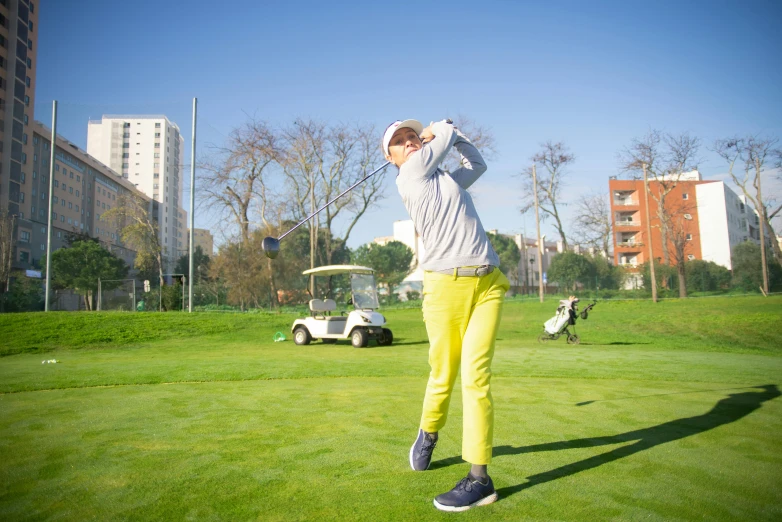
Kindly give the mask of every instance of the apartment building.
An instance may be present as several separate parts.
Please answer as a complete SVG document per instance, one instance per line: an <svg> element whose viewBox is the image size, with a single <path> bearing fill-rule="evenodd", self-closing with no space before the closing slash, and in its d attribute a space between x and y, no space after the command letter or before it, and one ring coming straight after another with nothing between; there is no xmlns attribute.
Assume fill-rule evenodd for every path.
<svg viewBox="0 0 782 522"><path fill-rule="evenodd" d="M32 139L31 124L34 120L34 101L37 58L38 5L28 0L0 0L0 209L5 209L10 214L23 217L25 202L20 200L28 192L32 171Z"/></svg>
<svg viewBox="0 0 782 522"><path fill-rule="evenodd" d="M731 254L733 247L746 240L759 241L759 222L757 214L746 202L721 181L703 180L699 171L693 171L682 175L676 186L666 197L666 205L676 227L681 229L685 238L685 254L688 260L699 259L711 261L731 269ZM648 262L649 257L644 189L643 180L619 180L612 178L608 181L611 198L611 212L614 230L614 264L633 268ZM652 249L656 258L664 258L660 222L657 215L657 200L650 194L660 194L662 189L661 182L649 181L649 212L652 228L651 237ZM676 262L670 255L671 264ZM667 244L669 254L672 248Z"/></svg>
<svg viewBox="0 0 782 522"><path fill-rule="evenodd" d="M184 142L178 126L163 115L104 115L101 120L88 122L87 152L108 166L148 196L158 203L158 216L161 247L168 266L166 270L172 269L180 252L186 250L187 219L181 206L183 186L182 174Z"/></svg>
<svg viewBox="0 0 782 522"><path fill-rule="evenodd" d="M66 139L57 135L56 144L52 199L52 251L65 247L68 233L88 235L99 239L102 245L133 267L135 252L122 243L118 230L99 219L102 213L116 206L118 197L131 193L140 194L146 201L154 213L158 204L139 192L132 184ZM34 122L31 143L31 173L24 184L24 190L20 192L18 230L14 268L21 269L41 269L45 264L48 218L50 158L51 154L51 129L39 122Z"/></svg>
<svg viewBox="0 0 782 522"><path fill-rule="evenodd" d="M213 237L210 231L206 229L201 229L195 228L193 231L193 237L194 249L200 246L205 255L211 257L213 256L214 242ZM185 254L189 253L189 229L187 229L185 233L186 244Z"/></svg>

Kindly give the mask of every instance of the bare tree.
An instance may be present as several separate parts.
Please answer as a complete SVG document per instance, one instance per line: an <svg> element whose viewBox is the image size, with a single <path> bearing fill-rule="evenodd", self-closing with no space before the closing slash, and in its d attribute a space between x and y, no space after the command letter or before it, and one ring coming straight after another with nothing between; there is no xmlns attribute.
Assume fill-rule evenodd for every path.
<svg viewBox="0 0 782 522"><path fill-rule="evenodd" d="M13 259L13 253L15 242L15 224L16 214L10 215L6 208L0 208L0 293L4 293L8 291L8 287Z"/></svg>
<svg viewBox="0 0 782 522"><path fill-rule="evenodd" d="M225 144L215 149L210 159L201 163L201 171L207 173L200 177L201 186L199 192L200 203L208 210L214 210L223 217L229 217L237 226L244 242L248 241L250 234L250 224L255 221L260 221L265 227L270 228L272 224L269 220L270 207L277 198L272 190L274 174L273 169L279 154L278 139L273 131L264 122L251 118L247 122L232 130Z"/></svg>
<svg viewBox="0 0 782 522"><path fill-rule="evenodd" d="M672 221L666 203L667 196L678 184L683 174L697 168L697 156L700 145L700 140L686 132L676 135L652 129L648 134L640 138L633 139L630 146L620 152L621 168L633 179L642 179L643 164L647 165L647 170L650 182L655 181L655 190L648 191L657 204L657 217L659 221L663 248L663 264L670 264L668 244L670 232L668 227Z"/></svg>
<svg viewBox="0 0 782 522"><path fill-rule="evenodd" d="M582 195L577 201L577 213L574 219L575 223L574 228L576 238L583 243L601 251L605 257L609 258L612 241L612 224L609 201L606 194L591 193L587 195Z"/></svg>
<svg viewBox="0 0 782 522"><path fill-rule="evenodd" d="M685 264L689 258L689 254L694 252L693 244L694 236L698 234L697 227L693 226L692 214L696 211L694 206L687 200L669 203L667 211L665 215L667 220L666 227L668 234L668 240L665 249L676 265L678 278L679 292L679 298L687 298L686 276Z"/></svg>
<svg viewBox="0 0 782 522"><path fill-rule="evenodd" d="M764 277L764 290L768 292L766 249L765 238L767 231L771 239L772 248L776 259L782 260L782 252L776 239L776 234L771 224L771 220L782 210L782 205L770 212L768 200L764 200L762 193L761 176L767 167L767 162L774 161L773 165L778 168L782 157L782 151L776 148L778 138L762 138L751 136L742 138L729 138L716 141L714 149L728 164L730 176L735 184L740 187L745 198L752 204L759 214L760 228L761 258ZM737 173L735 168L737 162L743 163L743 173Z"/></svg>
<svg viewBox="0 0 782 522"><path fill-rule="evenodd" d="M101 215L100 220L108 223L118 230L122 241L136 251L135 268L142 270L155 270L158 274L160 286L163 287L163 265L162 252L158 232L158 223L151 211L151 203L139 195L128 193L117 198L117 205Z"/></svg>
<svg viewBox="0 0 782 522"><path fill-rule="evenodd" d="M544 168L537 171L537 185L540 210L544 212L544 218L549 217L554 219L556 228L563 243L564 250L568 250L568 244L563 222L560 216L559 207L564 205L561 194L561 190L564 186L564 179L567 174L567 167L575 161L575 157L563 142L553 142L549 140L541 145L541 149L530 160ZM534 192L532 176L532 167L524 170L521 174L523 185L522 213L529 211L534 205Z"/></svg>
<svg viewBox="0 0 782 522"><path fill-rule="evenodd" d="M283 130L284 152L281 156L289 200L293 202L293 215L298 220L302 219L378 167L382 159L374 127L342 124L329 125L311 120L301 120L293 126ZM384 173L378 173L352 191L336 201L308 223L311 231L311 252L317 252L320 229L324 229L325 246L323 263L330 264L336 251L343 248L356 224L368 209L384 197L382 190ZM344 223L344 231L339 235L335 229L338 223Z"/></svg>

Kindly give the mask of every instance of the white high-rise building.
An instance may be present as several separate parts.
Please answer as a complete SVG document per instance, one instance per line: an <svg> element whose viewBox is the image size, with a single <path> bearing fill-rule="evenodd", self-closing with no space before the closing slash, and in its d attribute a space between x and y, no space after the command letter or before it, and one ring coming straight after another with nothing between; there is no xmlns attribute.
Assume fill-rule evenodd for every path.
<svg viewBox="0 0 782 522"><path fill-rule="evenodd" d="M101 120L89 121L88 129L87 152L134 184L137 188L159 203L158 223L163 254L170 264L175 263L178 252L185 248L187 224L182 216L186 215L181 207L183 186L182 173L184 141L178 126L163 115L104 115Z"/></svg>

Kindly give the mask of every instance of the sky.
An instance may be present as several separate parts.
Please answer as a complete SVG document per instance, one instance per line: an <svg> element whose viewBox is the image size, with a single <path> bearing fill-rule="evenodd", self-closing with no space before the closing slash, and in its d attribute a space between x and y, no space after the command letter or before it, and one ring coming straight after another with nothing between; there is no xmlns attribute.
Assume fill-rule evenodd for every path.
<svg viewBox="0 0 782 522"><path fill-rule="evenodd" d="M462 2L279 1L235 0L226 4L196 0L186 2L77 0L48 0L40 6L35 118L50 126L52 100L58 100L58 133L86 150L87 121L108 114L164 114L179 126L185 139L185 163L190 163L192 98L198 98L197 149L198 158L252 116L275 126L289 125L297 118L376 125L379 134L392 120L414 118L426 122L464 115L493 133L497 151L488 161L489 169L474 186L476 205L486 230L534 235L534 214L520 214L521 182L518 177L545 140L564 141L577 160L567 169L564 215L571 215L579 195L608 192L608 176L620 175L618 153L651 129L696 135L702 142L698 166L705 179L725 179L727 167L710 149L716 139L739 135L782 136L782 3L777 0L705 1L502 1ZM383 202L364 216L347 243L352 249L379 236L392 235L395 220L409 219L388 171ZM218 244L226 227L204 212L196 212L195 227L211 229ZM773 170L764 179L764 193L782 195L782 186ZM549 239L557 236L549 222L542 229Z"/></svg>

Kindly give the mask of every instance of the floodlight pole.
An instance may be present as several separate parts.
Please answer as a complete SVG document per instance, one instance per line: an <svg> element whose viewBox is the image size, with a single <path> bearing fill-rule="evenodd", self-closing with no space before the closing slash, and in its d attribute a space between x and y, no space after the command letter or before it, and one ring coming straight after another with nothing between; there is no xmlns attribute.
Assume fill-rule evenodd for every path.
<svg viewBox="0 0 782 522"><path fill-rule="evenodd" d="M645 210L647 226L647 234L650 268L650 273L652 296L653 302L657 303L658 301L656 280L654 262L652 242L651 228L649 206L649 189L647 175L647 166L644 162L643 166L644 186L645 206Z"/></svg>
<svg viewBox="0 0 782 522"><path fill-rule="evenodd" d="M539 293L540 303L544 302L543 264L542 263L542 249L543 247L540 230L539 209L538 192L537 187L536 166L534 163L532 167L533 187L534 195L535 213L537 233L537 255L539 275Z"/></svg>
<svg viewBox="0 0 782 522"><path fill-rule="evenodd" d="M57 101L54 99L52 109L52 123L50 155L48 213L46 261L45 303L45 312L49 312L49 300L51 285L51 249L53 218L52 220L53 202L53 195L52 197L55 166L56 136L57 114Z"/></svg>
<svg viewBox="0 0 782 522"><path fill-rule="evenodd" d="M193 286L194 254L194 204L195 182L196 134L197 108L197 98L193 98L192 119L191 163L190 190L190 214L189 247L189 266L188 305L188 312L192 312Z"/></svg>

